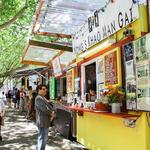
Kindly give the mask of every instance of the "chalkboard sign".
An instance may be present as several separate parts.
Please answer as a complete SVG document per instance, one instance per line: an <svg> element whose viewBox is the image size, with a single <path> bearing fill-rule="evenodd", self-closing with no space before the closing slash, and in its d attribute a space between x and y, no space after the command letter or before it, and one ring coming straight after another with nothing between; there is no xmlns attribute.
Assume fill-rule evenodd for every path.
<svg viewBox="0 0 150 150"><path fill-rule="evenodd" d="M109 53L109 54L105 56L105 84L106 86L111 85L118 84L118 69L117 64L118 66L117 62L118 64L117 59L117 51L113 51L115 52Z"/></svg>

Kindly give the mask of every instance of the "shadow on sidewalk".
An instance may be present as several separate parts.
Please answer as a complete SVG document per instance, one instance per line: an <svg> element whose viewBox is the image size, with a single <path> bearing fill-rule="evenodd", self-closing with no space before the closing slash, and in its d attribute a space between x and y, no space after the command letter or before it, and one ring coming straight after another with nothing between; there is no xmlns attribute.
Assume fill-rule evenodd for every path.
<svg viewBox="0 0 150 150"><path fill-rule="evenodd" d="M37 132L35 127L33 123L30 123L26 122L25 115L25 113L22 113L17 110L11 109L7 109L6 111L5 122L4 128L2 125L2 134L3 140L4 141L0 142L0 150L30 150L29 146L30 147L34 146L36 143L37 136Z"/></svg>
<svg viewBox="0 0 150 150"><path fill-rule="evenodd" d="M33 122L27 122L25 117L25 113L20 113L18 110L8 109L6 111L5 124L5 125L6 126L2 127L2 134L3 140L4 141L0 142L0 150L35 150L35 146L37 142L37 129ZM64 138L59 134L55 132L53 128L51 128L49 134L49 138L47 144L46 150L85 150L84 147L77 143L71 141Z"/></svg>

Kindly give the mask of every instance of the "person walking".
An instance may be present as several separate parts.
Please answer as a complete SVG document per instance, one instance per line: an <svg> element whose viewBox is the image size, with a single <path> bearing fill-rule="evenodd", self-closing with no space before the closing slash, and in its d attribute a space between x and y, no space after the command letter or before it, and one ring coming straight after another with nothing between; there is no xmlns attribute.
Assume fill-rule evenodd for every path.
<svg viewBox="0 0 150 150"><path fill-rule="evenodd" d="M23 88L22 88L20 92L20 111L23 112L25 111L25 102L26 94Z"/></svg>
<svg viewBox="0 0 150 150"><path fill-rule="evenodd" d="M32 108L33 104L33 93L32 86L30 86L29 89L29 95L28 108L28 112L26 117L28 120L32 120L33 118L32 114L33 110L33 106ZM35 97L34 96L34 98L35 98Z"/></svg>
<svg viewBox="0 0 150 150"><path fill-rule="evenodd" d="M0 101L0 141L2 141L1 128L2 125L4 125L4 119L5 109L5 105L3 100L1 98Z"/></svg>
<svg viewBox="0 0 150 150"><path fill-rule="evenodd" d="M17 93L18 89L16 88L14 88L13 92L13 96L14 108L18 107L17 106Z"/></svg>
<svg viewBox="0 0 150 150"><path fill-rule="evenodd" d="M18 88L16 96L17 104L17 109L19 109L20 105L20 90Z"/></svg>
<svg viewBox="0 0 150 150"><path fill-rule="evenodd" d="M55 116L55 111L53 109L52 105L49 104L47 99L45 98L47 91L47 87L44 85L40 85L37 87L38 93L38 94L35 99L35 103L36 117L36 124L38 128L38 139L37 143L36 150L45 150L46 144L48 138L48 134L50 123L51 117L54 118Z"/></svg>
<svg viewBox="0 0 150 150"><path fill-rule="evenodd" d="M5 105L7 105L7 101L6 96L4 91L3 90L1 98L3 101Z"/></svg>
<svg viewBox="0 0 150 150"><path fill-rule="evenodd" d="M7 100L9 109L10 108L12 108L12 102L13 94L12 90L9 90L7 94Z"/></svg>

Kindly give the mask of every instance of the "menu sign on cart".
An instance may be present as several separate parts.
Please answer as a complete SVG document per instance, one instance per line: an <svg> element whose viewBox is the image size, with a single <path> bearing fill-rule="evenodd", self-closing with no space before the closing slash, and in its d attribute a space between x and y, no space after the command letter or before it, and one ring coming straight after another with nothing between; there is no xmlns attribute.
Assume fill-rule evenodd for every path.
<svg viewBox="0 0 150 150"><path fill-rule="evenodd" d="M117 62L118 64L117 60L118 62L117 57L117 51L115 51L105 56L105 84L106 86L111 85L119 84L118 83L118 71Z"/></svg>
<svg viewBox="0 0 150 150"><path fill-rule="evenodd" d="M56 57L53 61L52 59L52 64L55 77L62 75L62 70L59 57Z"/></svg>
<svg viewBox="0 0 150 150"><path fill-rule="evenodd" d="M136 92L136 83L135 68L134 51L134 47L132 42L129 43L123 46L124 54L125 70L125 75L126 87L125 85L126 89L126 99L127 109L130 110L135 110L137 109Z"/></svg>
<svg viewBox="0 0 150 150"><path fill-rule="evenodd" d="M136 76L137 94L137 109L140 110L150 111L150 53L149 55L150 48L149 44L150 40L150 34L147 35L139 39L134 42L135 53L136 69Z"/></svg>
<svg viewBox="0 0 150 150"><path fill-rule="evenodd" d="M67 71L66 75L67 81L67 93L69 93L73 92L74 88L74 76L73 78L74 72L73 71L75 70L72 69L68 71Z"/></svg>

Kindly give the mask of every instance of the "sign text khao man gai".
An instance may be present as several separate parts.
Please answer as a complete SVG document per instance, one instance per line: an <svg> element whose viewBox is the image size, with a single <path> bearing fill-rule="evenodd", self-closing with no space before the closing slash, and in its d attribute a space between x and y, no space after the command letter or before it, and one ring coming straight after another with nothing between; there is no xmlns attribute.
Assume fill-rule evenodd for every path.
<svg viewBox="0 0 150 150"><path fill-rule="evenodd" d="M73 35L73 50L75 54L78 54L86 50L92 46L106 38L115 33L137 19L138 19L139 15L138 10L138 4L132 2L134 1L130 0L125 0L127 1L120 0L116 0L116 2L112 3L109 4L104 11L105 12L99 11L95 11L93 15L92 16L88 18L88 23L81 27L81 29Z"/></svg>

